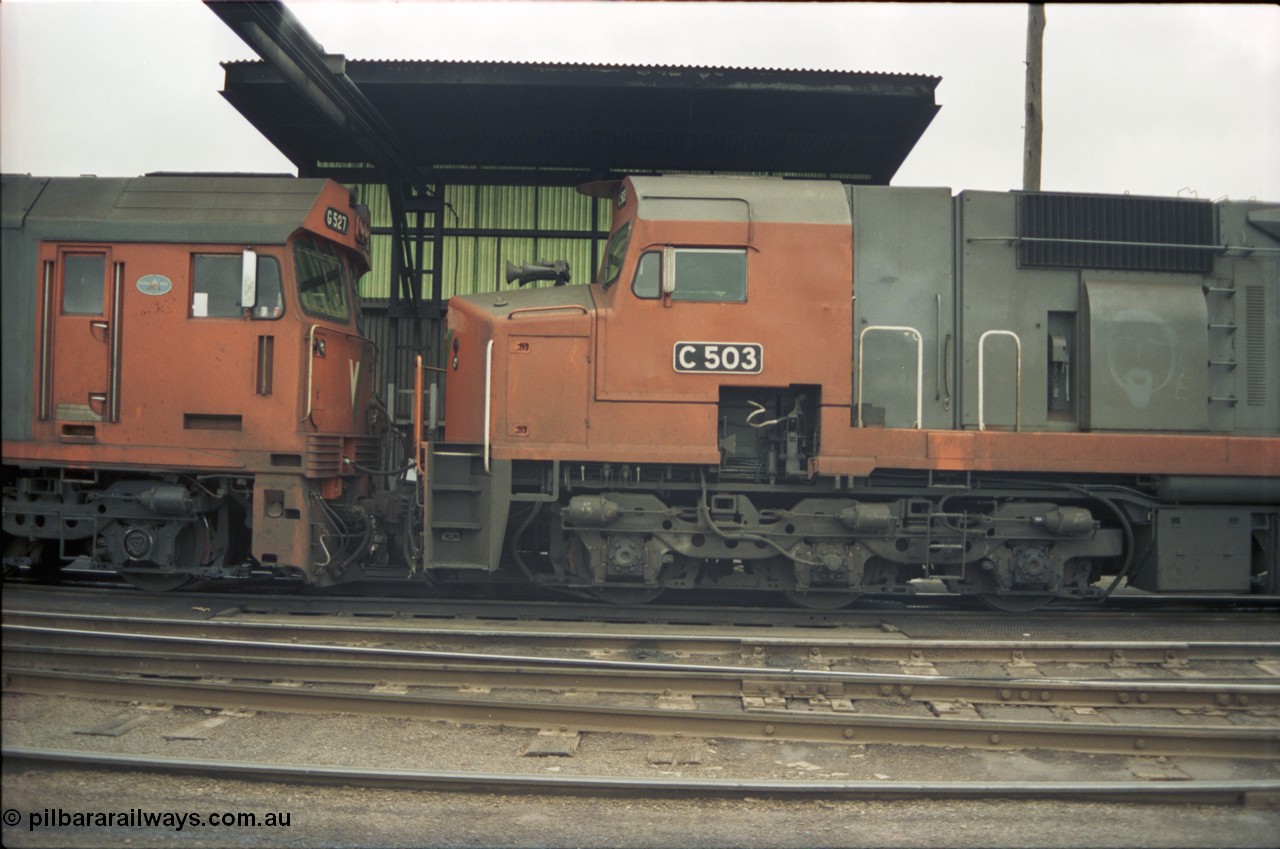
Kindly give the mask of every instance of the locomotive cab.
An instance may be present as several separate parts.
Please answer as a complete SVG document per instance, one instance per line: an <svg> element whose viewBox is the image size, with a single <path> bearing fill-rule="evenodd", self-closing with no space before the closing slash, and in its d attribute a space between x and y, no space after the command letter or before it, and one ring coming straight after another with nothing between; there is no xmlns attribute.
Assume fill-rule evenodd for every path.
<svg viewBox="0 0 1280 849"><path fill-rule="evenodd" d="M447 352L446 440L482 444L498 459L575 459L587 462L667 462L737 466L759 463L762 476L807 476L823 407L849 408L851 271L848 205L838 184L743 180L740 198L717 182L691 178L631 178L614 188L615 219L598 277L589 285L458 297L449 306L451 347ZM824 350L814 357L808 350L814 337L824 340Z"/></svg>

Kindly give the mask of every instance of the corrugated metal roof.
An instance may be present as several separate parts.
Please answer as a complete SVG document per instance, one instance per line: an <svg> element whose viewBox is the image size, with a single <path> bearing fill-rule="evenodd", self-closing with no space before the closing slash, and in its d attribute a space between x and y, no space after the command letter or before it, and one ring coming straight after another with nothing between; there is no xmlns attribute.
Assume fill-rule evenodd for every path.
<svg viewBox="0 0 1280 849"><path fill-rule="evenodd" d="M925 74L906 74L898 72L856 71L834 68L813 68L762 66L694 65L666 63L626 63L570 61L484 60L439 60L402 58L380 59L352 59L336 54L331 54L332 58L345 62L416 65L430 65L500 67L504 66L572 69L591 68L651 70L756 72L767 73L811 73L854 74L859 76L908 77L939 82L942 78ZM254 64L256 60L233 60L222 64Z"/></svg>
<svg viewBox="0 0 1280 849"><path fill-rule="evenodd" d="M941 78L921 75L819 70L562 63L352 60L329 56L327 65L342 69L405 142L421 166L509 166L518 169L564 169L563 173L540 171L536 182L571 182L632 171L696 171L803 172L840 175L857 182L887 183L938 111L933 92ZM326 173L321 163L365 161L355 143L296 94L273 69L261 62L227 62L224 96L305 173Z"/></svg>

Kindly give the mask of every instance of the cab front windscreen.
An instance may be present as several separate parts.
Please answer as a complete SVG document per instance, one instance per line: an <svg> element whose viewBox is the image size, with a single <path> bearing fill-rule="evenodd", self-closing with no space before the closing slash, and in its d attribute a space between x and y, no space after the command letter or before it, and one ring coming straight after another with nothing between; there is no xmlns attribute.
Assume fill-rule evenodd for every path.
<svg viewBox="0 0 1280 849"><path fill-rule="evenodd" d="M313 317L343 323L350 321L352 295L348 266L332 243L303 235L294 245L294 260L299 299L305 313Z"/></svg>

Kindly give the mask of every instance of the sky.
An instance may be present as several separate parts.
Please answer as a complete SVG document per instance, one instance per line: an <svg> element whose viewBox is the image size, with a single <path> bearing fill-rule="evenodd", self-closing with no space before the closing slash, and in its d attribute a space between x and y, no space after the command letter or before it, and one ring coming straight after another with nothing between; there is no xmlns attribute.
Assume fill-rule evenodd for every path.
<svg viewBox="0 0 1280 849"><path fill-rule="evenodd" d="M286 4L326 50L355 59L411 59L693 65L911 73L942 77L935 98L942 108L892 183L1003 191L1021 187L1027 11L1024 4L519 2L291 1ZM1044 42L1044 132L1042 186L1044 190L1280 200L1280 9L1273 4L1047 5ZM222 98L223 63L257 56L198 0L3 0L0 4L0 171L48 175L130 176L156 170L297 172L295 168Z"/></svg>

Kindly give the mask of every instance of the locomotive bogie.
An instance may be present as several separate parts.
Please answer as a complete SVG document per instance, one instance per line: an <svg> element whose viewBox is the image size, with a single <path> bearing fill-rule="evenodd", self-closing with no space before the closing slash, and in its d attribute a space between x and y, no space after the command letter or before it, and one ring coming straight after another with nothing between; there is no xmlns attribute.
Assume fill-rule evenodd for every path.
<svg viewBox="0 0 1280 849"><path fill-rule="evenodd" d="M836 590L869 593L908 592L908 581L932 577L958 593L1036 593L1088 597L1098 594L1090 585L1094 566L1108 562L1117 571L1124 543L1120 529L1104 526L1087 507L996 496L966 496L960 506L954 493L892 496L881 491L873 502L845 497L812 498L762 489L752 494L698 490L686 484L683 496L614 491L571 496L560 512L562 533L585 559L559 564L576 582L597 587L628 581L652 587L732 583L715 575L715 564L733 564L738 586L777 586L799 593Z"/></svg>
<svg viewBox="0 0 1280 849"><path fill-rule="evenodd" d="M113 570L154 588L178 586L195 580L241 575L246 552L240 543L243 514L236 489L243 490L244 481L210 478L201 480L159 476L148 479L82 474L34 475L17 478L5 492L4 532L8 538L42 543L45 567L53 567L57 561L83 558L94 567ZM6 556L6 567L36 564Z"/></svg>

